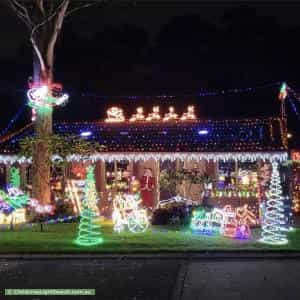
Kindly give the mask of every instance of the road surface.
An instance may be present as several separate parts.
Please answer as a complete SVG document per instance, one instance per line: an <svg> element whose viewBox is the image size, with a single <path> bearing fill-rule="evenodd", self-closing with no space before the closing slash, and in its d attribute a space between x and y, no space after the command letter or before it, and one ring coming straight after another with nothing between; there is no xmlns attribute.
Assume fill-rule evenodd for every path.
<svg viewBox="0 0 300 300"><path fill-rule="evenodd" d="M295 258L287 259L251 259L247 258L233 259L206 258L200 259L161 259L157 258L119 259L74 259L32 259L24 260L0 259L0 299L67 299L136 300L202 300L206 299L213 300L217 299L224 300L256 300L260 299L269 300L300 300L300 259ZM22 297L2 296L5 288L89 288L96 289L96 297L90 296L57 297L46 296Z"/></svg>

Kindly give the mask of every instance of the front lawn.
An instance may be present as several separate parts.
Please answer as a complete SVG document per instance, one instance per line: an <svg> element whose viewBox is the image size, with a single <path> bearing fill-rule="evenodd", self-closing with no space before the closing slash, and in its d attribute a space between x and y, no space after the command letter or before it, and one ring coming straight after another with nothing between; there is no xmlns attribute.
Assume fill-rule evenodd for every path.
<svg viewBox="0 0 300 300"><path fill-rule="evenodd" d="M300 251L300 228L288 234L289 244L282 246L272 246L262 244L256 241L260 236L260 229L256 229L252 230L252 238L248 240L236 240L222 237L218 235L212 236L206 236L193 233L188 227L164 226L152 226L146 233L134 234L126 231L120 234L113 232L111 223L106 223L102 225L102 234L104 241L101 245L86 247L80 247L73 243L77 235L77 228L78 224L73 223L69 224L62 224L44 225L44 232L40 232L40 225L35 225L31 228L29 227L17 228L13 231L5 230L0 231L0 253L82 253L86 252L101 253L120 253L187 252L197 252L209 250L229 251L240 250L281 250Z"/></svg>

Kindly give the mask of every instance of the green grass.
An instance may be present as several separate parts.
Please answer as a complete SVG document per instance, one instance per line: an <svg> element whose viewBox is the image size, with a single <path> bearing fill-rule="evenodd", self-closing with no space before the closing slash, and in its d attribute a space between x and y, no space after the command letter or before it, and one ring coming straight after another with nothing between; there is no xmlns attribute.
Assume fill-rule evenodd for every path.
<svg viewBox="0 0 300 300"><path fill-rule="evenodd" d="M44 232L40 232L40 228L38 224L30 228L17 228L13 231L5 230L0 231L0 253L101 253L136 253L179 252L222 251L276 250L300 251L300 228L288 234L289 244L282 246L272 246L262 244L256 241L260 236L260 229L256 229L252 231L252 238L248 240L235 240L217 235L213 236L206 236L193 233L188 227L160 226L152 226L146 233L134 234L126 231L119 234L113 232L112 225L108 223L102 224L102 231L104 242L100 245L88 247L80 247L73 242L77 235L77 224L74 223L70 224L66 224L44 225Z"/></svg>

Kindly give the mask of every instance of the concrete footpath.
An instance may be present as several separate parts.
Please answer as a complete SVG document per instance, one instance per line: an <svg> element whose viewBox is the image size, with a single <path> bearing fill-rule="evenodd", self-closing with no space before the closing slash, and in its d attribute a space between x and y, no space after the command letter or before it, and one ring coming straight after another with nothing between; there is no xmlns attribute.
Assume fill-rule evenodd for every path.
<svg viewBox="0 0 300 300"><path fill-rule="evenodd" d="M243 300L253 299L292 300L300 300L300 256L296 254L284 255L265 254L260 256L249 253L239 255L222 253L215 253L215 255L192 254L128 255L81 255L74 257L74 255L28 255L23 256L17 255L0 256L0 299L14 299L11 295L4 298L3 293L4 288L92 288L96 289L96 297L50 297L25 297L19 296L14 298L16 299L97 299L108 300L112 299L121 300L194 300L198 299Z"/></svg>

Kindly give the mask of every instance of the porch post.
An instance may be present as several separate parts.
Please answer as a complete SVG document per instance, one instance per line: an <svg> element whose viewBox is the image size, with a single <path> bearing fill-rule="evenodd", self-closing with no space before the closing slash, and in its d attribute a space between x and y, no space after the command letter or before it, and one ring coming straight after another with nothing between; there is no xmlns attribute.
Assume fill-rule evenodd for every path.
<svg viewBox="0 0 300 300"><path fill-rule="evenodd" d="M96 187L99 193L100 192L105 192L106 188L106 181L105 166L105 162L101 160L96 162L95 171L96 183Z"/></svg>
<svg viewBox="0 0 300 300"><path fill-rule="evenodd" d="M26 165L22 164L20 165L20 169L21 185L21 189L24 190L25 190L27 182L25 181L27 181L26 178Z"/></svg>
<svg viewBox="0 0 300 300"><path fill-rule="evenodd" d="M10 180L10 172L11 166L12 165L8 164L6 166L6 185L9 184Z"/></svg>
<svg viewBox="0 0 300 300"><path fill-rule="evenodd" d="M160 160L157 160L156 163L156 168L155 166L156 172L156 177L155 175L156 181L156 196L154 200L154 207L156 207L160 201Z"/></svg>
<svg viewBox="0 0 300 300"><path fill-rule="evenodd" d="M186 180L184 180L183 183L183 197L185 198L187 197L186 193L187 195L186 186ZM188 167L190 167L186 158L183 163L184 163L183 166L184 169L191 169Z"/></svg>

